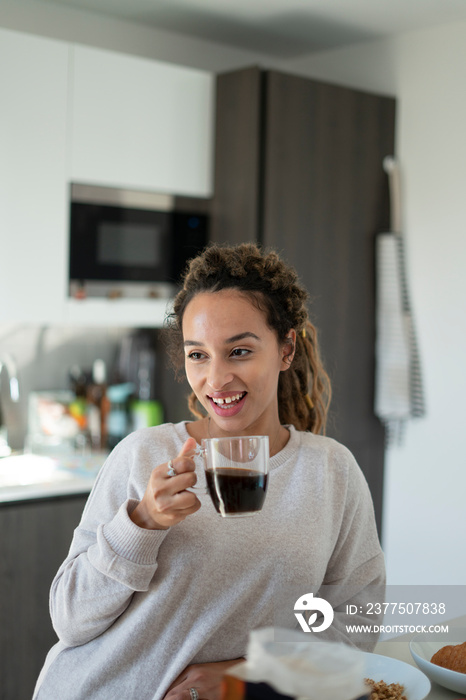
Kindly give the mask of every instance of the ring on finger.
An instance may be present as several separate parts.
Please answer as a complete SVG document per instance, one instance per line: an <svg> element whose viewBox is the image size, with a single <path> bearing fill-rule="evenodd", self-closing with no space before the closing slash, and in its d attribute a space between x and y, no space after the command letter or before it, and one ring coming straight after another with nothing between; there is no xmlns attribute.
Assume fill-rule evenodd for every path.
<svg viewBox="0 0 466 700"><path fill-rule="evenodd" d="M199 694L196 688L192 687L189 689L191 700L199 700Z"/></svg>
<svg viewBox="0 0 466 700"><path fill-rule="evenodd" d="M168 463L168 467L167 472L168 477L172 477L177 475L177 474L173 466L173 461L170 459Z"/></svg>

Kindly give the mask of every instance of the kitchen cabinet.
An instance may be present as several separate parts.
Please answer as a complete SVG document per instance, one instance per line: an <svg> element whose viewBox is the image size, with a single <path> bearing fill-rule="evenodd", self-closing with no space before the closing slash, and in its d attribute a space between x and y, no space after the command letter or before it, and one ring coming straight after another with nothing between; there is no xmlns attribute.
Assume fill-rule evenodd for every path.
<svg viewBox="0 0 466 700"><path fill-rule="evenodd" d="M194 197L211 195L212 112L213 77L208 73L0 29L0 93L3 97L0 118L0 323L24 323L66 325L138 326L159 327L163 324L167 300L87 300L82 303L68 297L68 224L69 188L72 181L163 192Z"/></svg>
<svg viewBox="0 0 466 700"><path fill-rule="evenodd" d="M253 240L278 249L297 270L310 295L310 316L318 329L325 364L333 384L333 396L327 434L338 439L352 450L365 474L372 492L379 530L381 526L384 458L384 431L373 412L375 324L374 240L377 232L387 230L389 223L388 189L383 169L383 158L394 151L395 99L278 72L250 68L218 76L217 86L214 192L212 207L212 236L214 240L234 242Z"/></svg>
<svg viewBox="0 0 466 700"><path fill-rule="evenodd" d="M70 177L71 181L197 196L209 196L211 192L212 104L213 76L205 72L81 46L74 46L72 54L72 80Z"/></svg>
<svg viewBox="0 0 466 700"><path fill-rule="evenodd" d="M87 498L86 494L67 497L15 503L0 504L0 579L2 583L2 593L0 597L0 670L1 686L0 695L3 700L30 700L38 676L48 651L57 640L49 615L49 594L51 583L70 546L74 528L78 525Z"/></svg>
<svg viewBox="0 0 466 700"><path fill-rule="evenodd" d="M67 245L66 124L68 56L68 46L60 42L0 29L0 92L1 96L0 127L0 322L56 323L61 322L65 298L67 269L65 265Z"/></svg>

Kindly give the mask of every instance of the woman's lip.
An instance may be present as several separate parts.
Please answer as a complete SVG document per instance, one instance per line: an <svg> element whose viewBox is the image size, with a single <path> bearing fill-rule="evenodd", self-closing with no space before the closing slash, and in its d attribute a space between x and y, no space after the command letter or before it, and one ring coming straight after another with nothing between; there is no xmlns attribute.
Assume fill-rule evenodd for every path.
<svg viewBox="0 0 466 700"><path fill-rule="evenodd" d="M215 403L210 395L208 397L211 405L216 415L223 417L230 417L235 415L242 409L247 393L244 393L243 397L237 402L232 405L228 405L228 408L223 408ZM227 395L221 397L216 396L216 398L226 398ZM238 394L232 393L233 394L227 394L230 396L234 396Z"/></svg>

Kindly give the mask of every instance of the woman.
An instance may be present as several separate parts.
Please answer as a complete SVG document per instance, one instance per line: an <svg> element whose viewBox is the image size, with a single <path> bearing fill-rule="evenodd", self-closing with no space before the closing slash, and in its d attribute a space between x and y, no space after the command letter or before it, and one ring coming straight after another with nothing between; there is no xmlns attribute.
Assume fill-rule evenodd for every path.
<svg viewBox="0 0 466 700"><path fill-rule="evenodd" d="M157 700L219 700L221 675L244 656L250 630L273 624L277 591L299 586L303 594L330 583L351 589L351 597L336 603L359 603L369 585L384 582L384 563L376 532L372 504L366 482L350 453L338 443L317 434L324 428L329 397L329 381L319 358L315 329L306 316L307 295L294 272L274 252L264 254L251 243L233 247L212 246L190 264L170 320L172 357L182 351L187 379L193 391L189 403L198 420L135 431L115 448L101 471L73 539L70 553L58 572L51 590L51 614L60 642L50 651L36 689L36 698L111 700L118 697ZM208 497L185 490L203 478L200 466L197 476L193 455L201 438L235 435L269 435L270 455L269 490L261 513L252 518L220 519ZM327 639L345 639L345 631L336 608L335 622L325 634Z"/></svg>

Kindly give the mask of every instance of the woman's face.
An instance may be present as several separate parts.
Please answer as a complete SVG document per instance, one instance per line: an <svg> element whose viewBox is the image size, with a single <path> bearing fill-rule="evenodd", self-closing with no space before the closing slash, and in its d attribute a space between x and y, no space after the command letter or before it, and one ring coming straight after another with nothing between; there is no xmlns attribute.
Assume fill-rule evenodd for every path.
<svg viewBox="0 0 466 700"><path fill-rule="evenodd" d="M277 389L279 374L288 368L290 359L284 360L291 350L290 343L279 344L276 334L268 325L264 315L246 296L235 290L224 290L213 293L200 293L191 300L185 309L182 327L184 344L186 373L189 384L217 427L217 434L271 434L278 429L278 412ZM290 329L289 336L293 348L295 341L295 332Z"/></svg>

